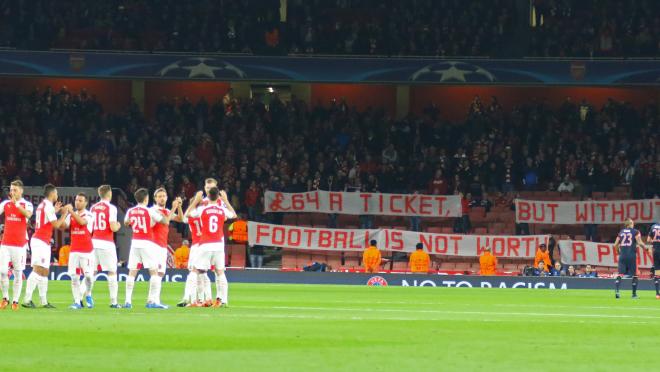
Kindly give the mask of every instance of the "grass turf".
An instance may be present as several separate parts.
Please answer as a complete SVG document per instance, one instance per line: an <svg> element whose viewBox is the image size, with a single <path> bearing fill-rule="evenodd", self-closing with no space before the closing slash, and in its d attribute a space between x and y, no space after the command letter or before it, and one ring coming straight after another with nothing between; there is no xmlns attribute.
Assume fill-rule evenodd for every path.
<svg viewBox="0 0 660 372"><path fill-rule="evenodd" d="M63 370L179 370L204 368L214 370L352 370L466 371L521 370L653 370L657 367L658 337L660 333L660 302L649 292L640 292L641 300L632 301L628 290L619 301L608 291L450 288L251 284L230 284L231 307L223 309L190 308L186 309L154 310L142 308L148 283L138 281L134 295L134 310L109 309L106 282L98 282L95 288L96 309L74 311L66 308L71 301L69 282L50 281L49 298L58 308L53 310L41 309L0 312L0 368ZM174 305L182 294L182 283L163 283L164 303ZM120 283L120 300L123 300L123 283Z"/></svg>

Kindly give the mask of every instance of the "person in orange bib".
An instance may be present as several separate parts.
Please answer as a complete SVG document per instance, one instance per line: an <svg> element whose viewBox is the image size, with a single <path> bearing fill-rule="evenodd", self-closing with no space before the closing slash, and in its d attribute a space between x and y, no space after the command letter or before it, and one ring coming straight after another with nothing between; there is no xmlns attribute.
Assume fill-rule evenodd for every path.
<svg viewBox="0 0 660 372"><path fill-rule="evenodd" d="M479 260L480 264L480 275L496 275L497 265L497 259L492 253L490 247L486 247L484 252L482 256L481 256Z"/></svg>
<svg viewBox="0 0 660 372"><path fill-rule="evenodd" d="M182 269L186 269L188 265L190 252L189 244L188 240L183 240L182 245L176 249L174 254L175 268Z"/></svg>
<svg viewBox="0 0 660 372"><path fill-rule="evenodd" d="M428 253L423 250L423 243L417 243L416 247L416 251L411 254L409 258L409 265L411 273L423 273L425 274L429 272L430 264L430 257Z"/></svg>
<svg viewBox="0 0 660 372"><path fill-rule="evenodd" d="M59 248L58 261L59 266L68 266L70 251L70 240L69 238L65 238L65 245Z"/></svg>
<svg viewBox="0 0 660 372"><path fill-rule="evenodd" d="M542 243L539 247L536 252L534 263L534 268L538 267L539 262L543 261L545 264L545 271L548 272L550 267L552 267L552 262L547 249L546 245Z"/></svg>
<svg viewBox="0 0 660 372"><path fill-rule="evenodd" d="M228 230L230 234L229 236L231 240L235 243L240 244L246 244L248 240L247 223L245 219L242 218L237 220L230 224Z"/></svg>
<svg viewBox="0 0 660 372"><path fill-rule="evenodd" d="M381 253L377 247L377 243L375 239L370 241L370 246L364 251L362 260L364 269L368 273L374 273L379 271L382 259Z"/></svg>

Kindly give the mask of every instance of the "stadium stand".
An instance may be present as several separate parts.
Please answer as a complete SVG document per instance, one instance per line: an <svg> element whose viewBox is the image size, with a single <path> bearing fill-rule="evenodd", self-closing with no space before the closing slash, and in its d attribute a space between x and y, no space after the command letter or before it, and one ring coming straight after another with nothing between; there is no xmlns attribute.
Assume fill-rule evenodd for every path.
<svg viewBox="0 0 660 372"><path fill-rule="evenodd" d="M37 50L53 48L110 50L233 53L319 54L413 56L472 56L502 58L526 56L549 57L634 57L657 56L660 31L655 16L658 12L658 2L646 0L614 1L581 1L535 0L530 3L511 0L501 0L486 2L476 0L454 1L401 1L345 0L321 2L287 1L283 7L278 0L209 1L137 0L128 1L110 0L100 2L36 0L32 1L5 1L0 4L0 46Z"/></svg>
<svg viewBox="0 0 660 372"><path fill-rule="evenodd" d="M470 203L471 234L516 234L511 200L516 197L545 200L655 198L660 187L660 157L657 136L651 129L659 123L657 104L635 109L630 104L611 100L598 110L583 102L578 105L568 100L557 110L535 101L507 110L495 105L485 106L474 103L463 121L452 123L430 108L422 115L393 120L376 108L359 112L343 101L329 107L309 107L302 101L281 102L275 98L267 112L259 101L235 99L215 103L162 100L149 120L133 105L120 114L105 113L91 92L47 89L24 94L4 93L0 98L4 132L0 171L2 186L17 176L29 184L53 183L59 186L93 186L110 181L130 194L139 185L151 188L163 184L171 195L191 196L190 180L198 181L209 175L218 176L229 192L237 209L256 220L305 226L329 226L327 214L263 214L262 198L250 211L246 206L246 192L253 181L260 193L265 189L296 192L317 189L336 190L365 190L385 192L465 193ZM315 252L292 252L283 250L282 267L299 268L320 259L334 267L353 270L359 268L359 257L346 253L342 257ZM531 225L530 233L546 233L583 238L585 233L581 226ZM433 269L459 271L478 271L478 262L435 257ZM452 219L422 219L422 229L429 232L454 233ZM374 226L406 229L409 224L405 218L375 216ZM358 228L363 224L357 216L338 216L337 227ZM610 241L617 231L615 226L600 226L597 236ZM519 271L524 263L501 261L502 271ZM172 229L170 240L177 247L186 231ZM557 191L564 179L572 184L572 193ZM417 168L414 177L407 177L405 169ZM388 269L402 269L402 264L394 261ZM281 132L290 134L286 147ZM439 178L444 185L440 190L434 189ZM245 252L239 262L245 263Z"/></svg>

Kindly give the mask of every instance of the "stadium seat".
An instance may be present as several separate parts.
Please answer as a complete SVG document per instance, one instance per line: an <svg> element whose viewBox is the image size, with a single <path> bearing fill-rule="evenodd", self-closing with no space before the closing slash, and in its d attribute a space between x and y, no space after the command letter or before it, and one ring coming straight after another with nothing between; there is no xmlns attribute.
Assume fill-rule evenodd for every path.
<svg viewBox="0 0 660 372"><path fill-rule="evenodd" d="M337 223L338 227L342 227L351 225L355 226L359 226L360 222L359 221L359 216L353 215L347 215L339 214L341 215L337 215Z"/></svg>
<svg viewBox="0 0 660 372"><path fill-rule="evenodd" d="M297 263L296 252L293 250L287 249L283 249L282 252L282 268L288 269L289 268L297 268Z"/></svg>
<svg viewBox="0 0 660 372"><path fill-rule="evenodd" d="M288 213L283 216L282 223L285 225L297 225L298 223L298 214L292 213Z"/></svg>
<svg viewBox="0 0 660 372"><path fill-rule="evenodd" d="M393 263L393 267L392 270L401 271L408 271L408 264L407 262L397 261Z"/></svg>
<svg viewBox="0 0 660 372"><path fill-rule="evenodd" d="M483 235L488 234L488 229L485 227L476 227L473 232L474 234L479 235Z"/></svg>

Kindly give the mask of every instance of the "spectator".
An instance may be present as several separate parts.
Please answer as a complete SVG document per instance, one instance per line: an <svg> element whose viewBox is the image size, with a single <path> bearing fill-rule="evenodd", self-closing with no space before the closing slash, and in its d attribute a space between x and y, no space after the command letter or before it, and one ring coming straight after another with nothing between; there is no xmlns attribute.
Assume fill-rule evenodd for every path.
<svg viewBox="0 0 660 372"><path fill-rule="evenodd" d="M579 275L579 277L586 278L597 278L598 276L597 272L594 270L593 269L591 265L587 264L585 268L585 272L583 274Z"/></svg>
<svg viewBox="0 0 660 372"><path fill-rule="evenodd" d="M180 269L185 269L188 267L188 263L190 252L189 241L184 239L182 242L181 246L176 249L174 253L174 267Z"/></svg>
<svg viewBox="0 0 660 372"><path fill-rule="evenodd" d="M596 238L598 225L596 224L585 224L584 226L584 230L585 236L587 241L591 241L593 242L597 241L597 236Z"/></svg>
<svg viewBox="0 0 660 372"><path fill-rule="evenodd" d="M416 243L416 250L410 254L409 261L409 265L411 273L428 273L430 269L430 257L428 253L423 250L423 243Z"/></svg>
<svg viewBox="0 0 660 372"><path fill-rule="evenodd" d="M555 261L553 257L554 257L554 251L557 246L557 242L554 236L551 235L548 240L548 255L551 260L551 261Z"/></svg>
<svg viewBox="0 0 660 372"><path fill-rule="evenodd" d="M250 247L249 253L250 267L255 268L262 268L263 266L264 254L265 247L260 245L255 245Z"/></svg>
<svg viewBox="0 0 660 372"><path fill-rule="evenodd" d="M68 266L69 257L70 251L70 238L65 238L64 243L64 245L60 248L58 256L58 262L59 266Z"/></svg>
<svg viewBox="0 0 660 372"><path fill-rule="evenodd" d="M531 270L531 275L534 276L540 276L544 277L546 276L550 276L550 273L544 263L544 262L540 261L538 265Z"/></svg>
<svg viewBox="0 0 660 372"><path fill-rule="evenodd" d="M448 188L446 180L443 177L443 173L441 169L438 169L435 174L434 178L430 182L428 188L428 193L432 195L448 195Z"/></svg>
<svg viewBox="0 0 660 372"><path fill-rule="evenodd" d="M534 263L534 267L537 268L541 266L539 265L543 262L545 269L543 270L548 271L552 264L546 245L547 244L541 243L543 244L540 244L536 252Z"/></svg>
<svg viewBox="0 0 660 372"><path fill-rule="evenodd" d="M558 261L556 261L553 267L550 271L550 276L565 276L565 274L563 270L562 271L562 266L560 262Z"/></svg>
<svg viewBox="0 0 660 372"><path fill-rule="evenodd" d="M249 188L245 191L245 199L244 203L246 207L248 212L248 216L249 220L253 221L257 221L256 218L256 207L258 200L260 192L258 188L255 180L251 180Z"/></svg>
<svg viewBox="0 0 660 372"><path fill-rule="evenodd" d="M564 192L568 193L572 193L574 189L574 185L573 184L570 180L568 175L566 175L563 180L562 182L557 189L557 191L562 193Z"/></svg>
<svg viewBox="0 0 660 372"><path fill-rule="evenodd" d="M397 162L398 158L398 154L396 150L395 149L393 144L389 144L382 152L382 157L384 165L385 164L393 164Z"/></svg>
<svg viewBox="0 0 660 372"><path fill-rule="evenodd" d="M571 264L568 268L567 273L566 271L566 276L573 277L579 276L578 275L576 271L574 266L572 265Z"/></svg>
<svg viewBox="0 0 660 372"><path fill-rule="evenodd" d="M326 263L316 262L317 261L313 262L309 265L303 267L303 271L310 272L325 272L330 270L331 269Z"/></svg>
<svg viewBox="0 0 660 372"><path fill-rule="evenodd" d="M364 269L368 273L374 273L379 272L382 261L381 253L377 247L377 243L376 240L371 240L370 245L363 253L363 257L362 261Z"/></svg>
<svg viewBox="0 0 660 372"><path fill-rule="evenodd" d="M186 199L192 199L197 191L197 188L194 183L190 181L189 177L184 175L182 178L182 182L181 189Z"/></svg>
<svg viewBox="0 0 660 372"><path fill-rule="evenodd" d="M479 260L480 264L480 275L496 275L497 269L497 259L492 253L490 247L486 247L483 254L481 255Z"/></svg>

